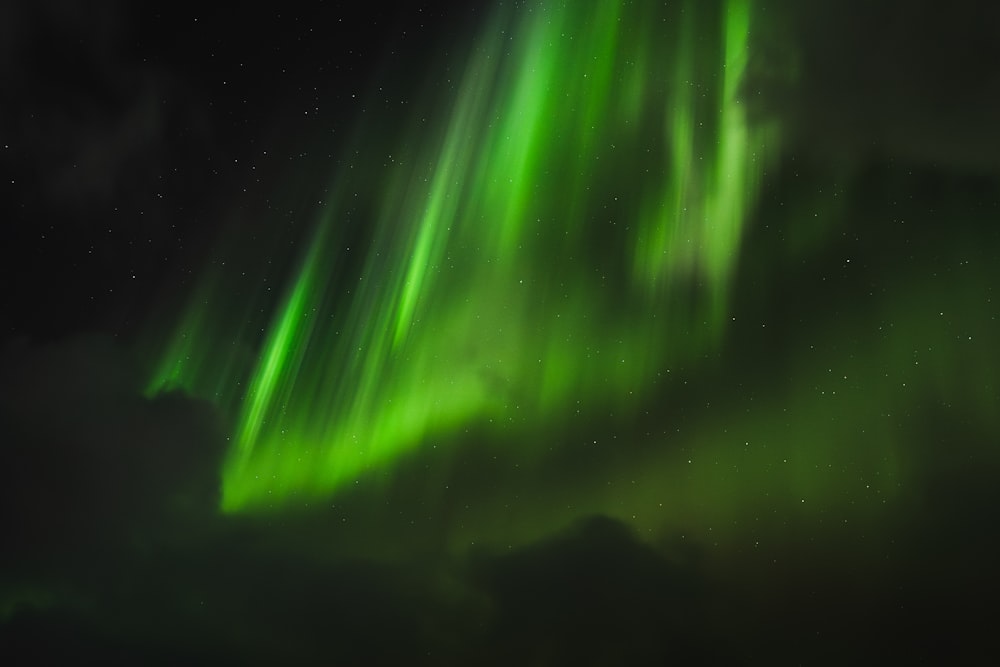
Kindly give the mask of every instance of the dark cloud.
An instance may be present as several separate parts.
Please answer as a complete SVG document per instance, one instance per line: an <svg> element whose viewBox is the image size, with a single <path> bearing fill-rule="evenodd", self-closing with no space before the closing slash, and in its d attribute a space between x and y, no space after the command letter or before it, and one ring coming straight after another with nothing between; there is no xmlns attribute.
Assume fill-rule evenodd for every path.
<svg viewBox="0 0 1000 667"><path fill-rule="evenodd" d="M564 534L507 555L485 558L477 563L476 575L491 598L494 612L487 641L492 664L604 665L609 664L708 664L722 657L724 647L705 634L709 627L701 575L689 568L672 564L652 548L638 541L625 525L606 517L593 517Z"/></svg>
<svg viewBox="0 0 1000 667"><path fill-rule="evenodd" d="M766 39L759 40L747 96L780 119L784 141L795 151L840 160L894 159L903 162L993 171L1000 167L994 146L1000 139L995 119L1000 113L1000 74L994 64L1000 60L1000 51L993 28L1000 20L1000 10L995 4L964 0L944 7L934 1L871 3L855 0L847 2L768 3L760 9Z"/></svg>
<svg viewBox="0 0 1000 667"><path fill-rule="evenodd" d="M213 513L217 496L217 471L224 443L218 418L208 405L179 396L165 396L149 402L139 394L135 373L126 355L106 336L89 336L46 345L12 342L5 347L0 362L0 455L4 472L2 519L12 546L4 551L5 575L15 579L22 570L44 579L78 576L67 572L102 564L111 549L124 549L138 537L158 535L174 522L186 522Z"/></svg>
<svg viewBox="0 0 1000 667"><path fill-rule="evenodd" d="M52 344L9 343L0 358L0 467L4 472L0 520L5 538L0 586L0 643L9 654L41 664L63 661L75 655L102 656L114 661L171 664L180 659L248 663L304 662L320 654L354 663L401 664L424 650L428 633L447 633L446 606L424 580L400 567L371 560L314 557L309 554L329 542L321 532L310 535L274 526L270 520L225 519L218 514L218 478L225 440L218 416L210 406L175 393L144 399L128 356L107 336L82 336ZM308 527L322 532L323 517L315 517Z"/></svg>

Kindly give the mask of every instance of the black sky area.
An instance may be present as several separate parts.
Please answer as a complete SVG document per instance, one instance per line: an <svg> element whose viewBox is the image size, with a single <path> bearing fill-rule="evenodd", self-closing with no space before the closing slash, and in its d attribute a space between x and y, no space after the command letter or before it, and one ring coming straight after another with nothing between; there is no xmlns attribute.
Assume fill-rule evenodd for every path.
<svg viewBox="0 0 1000 667"><path fill-rule="evenodd" d="M455 456L427 452L401 462L385 507L366 508L367 491L347 492L326 511L220 516L218 474L228 445L227 424L214 405L176 392L144 397L136 342L195 286L205 266L241 266L241 248L219 247L223 233L238 228L248 244L302 245L332 176L357 157L348 150L359 123L406 116L418 102L451 95L465 47L486 22L492 2L410 2L246 4L36 1L0 3L0 279L5 287L0 345L0 664L699 665L989 664L996 661L1000 444L994 411L1000 404L995 333L1000 304L1000 39L1000 3L760 0L771 30L751 66L751 117L779 122L784 146L751 217L734 283L726 352L684 370L683 384L653 387L649 405L670 404L660 413L649 409L625 427L595 419L563 438L629 440L629 450L564 450L545 460L535 478L514 465L497 474L493 451L463 446ZM807 392L795 384L831 359L894 371L893 349L871 322L908 329L916 347L935 323L923 312L971 303L976 351L957 351L933 370L941 382L890 413L909 441L897 464L909 485L891 502L848 526L827 515L818 523L780 507L747 540L771 545L717 555L712 534L682 527L649 538L618 518L598 514L551 526L541 505L588 476L659 455L649 433L713 428L775 397ZM481 544L457 554L443 546L463 505L511 490L539 502L537 538L520 545ZM449 496L424 504L428 469L454 474ZM773 407L776 430L792 420Z"/></svg>
<svg viewBox="0 0 1000 667"><path fill-rule="evenodd" d="M258 211L273 207L279 187L302 183L318 192L340 161L338 150L347 142L365 105L388 106L414 92L405 85L422 55L455 38L476 10L448 8L448 3L384 4L362 8L320 3L282 8L253 5L236 11L215 6L175 4L156 8L108 2L92 7L72 2L10 3L4 8L3 123L8 129L2 164L5 175L4 215L12 242L6 244L5 282L26 287L11 294L7 332L49 339L92 328L134 334L135 314L145 312L144 299L162 283L201 263L225 221L243 213L251 233ZM388 88L383 100L372 95Z"/></svg>

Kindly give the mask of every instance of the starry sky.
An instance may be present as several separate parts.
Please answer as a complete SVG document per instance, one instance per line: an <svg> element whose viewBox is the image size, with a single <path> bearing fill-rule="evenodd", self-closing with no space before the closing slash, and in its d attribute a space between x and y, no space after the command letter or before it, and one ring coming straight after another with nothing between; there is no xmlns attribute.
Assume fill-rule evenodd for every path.
<svg viewBox="0 0 1000 667"><path fill-rule="evenodd" d="M41 1L0 5L0 208L5 315L0 333L0 656L41 664L94 657L111 664L595 664L984 664L994 652L1000 416L1000 127L1000 48L993 35L1000 9L981 2L687 0L293 3L228 11L203 4Z"/></svg>

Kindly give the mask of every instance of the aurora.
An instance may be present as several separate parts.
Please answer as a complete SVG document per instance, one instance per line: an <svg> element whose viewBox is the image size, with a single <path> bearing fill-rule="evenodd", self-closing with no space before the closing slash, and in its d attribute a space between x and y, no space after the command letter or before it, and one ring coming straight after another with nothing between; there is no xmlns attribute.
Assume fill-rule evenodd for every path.
<svg viewBox="0 0 1000 667"><path fill-rule="evenodd" d="M170 385L210 399L243 375L246 387L228 398L235 425L232 450L224 468L223 507L229 511L298 494L326 494L424 444L470 426L528 434L550 428L572 409L611 404L626 409L664 367L709 346L727 310L727 297L744 227L777 139L776 127L749 122L743 96L752 32L752 11L747 0L733 0L716 9L691 1L671 10L617 1L585 7L555 0L520 11L498 8L471 44L451 100L432 99L425 114L440 119L438 130L412 140L407 162L378 180L371 236L359 269L334 279L347 252L342 234L347 196L336 184L295 267L283 281L285 295L273 312L252 362L218 349L219 341L241 338L238 330L225 337L204 309L208 298L224 298L224 287L205 277L149 383L149 394ZM356 145L365 146L377 126L360 130ZM691 327L701 328L697 336L677 335Z"/></svg>

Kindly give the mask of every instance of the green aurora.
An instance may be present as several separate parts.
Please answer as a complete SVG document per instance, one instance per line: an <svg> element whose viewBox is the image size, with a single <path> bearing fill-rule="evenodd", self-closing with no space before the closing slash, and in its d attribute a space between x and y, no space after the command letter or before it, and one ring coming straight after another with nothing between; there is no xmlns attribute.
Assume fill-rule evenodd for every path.
<svg viewBox="0 0 1000 667"><path fill-rule="evenodd" d="M220 238L220 258L197 282L168 339L145 344L155 362L146 395L174 387L214 403L229 421L230 449L221 471L223 512L305 509L330 504L334 515L367 517L329 529L327 550L393 558L411 550L528 544L589 515L620 519L653 543L678 538L716 547L715 576L748 581L764 577L771 560L754 560L797 535L834 553L853 545L877 570L894 534L885 528L924 503L939 451L918 445L938 421L955 427L938 445L980 468L996 465L998 358L988 342L1000 336L988 286L995 283L994 242L972 231L989 213L932 190L915 198L917 176L886 176L856 164L811 164L780 153L778 115L759 110L757 87L795 84L795 58L775 59L781 29L746 1L654 7L646 3L602 2L594 12L564 1L496 11L467 46L458 75L440 61L402 122L397 108L359 123L307 232L289 256L281 224L270 238L248 238L238 225ZM945 243L936 226L911 225L934 209L935 224L956 226ZM390 544L369 531L373 524L394 537Z"/></svg>
<svg viewBox="0 0 1000 667"><path fill-rule="evenodd" d="M346 3L248 7L243 31L224 8L176 5L94 12L98 24L122 22L118 43L83 20L68 33L64 2L9 20L25 44L11 43L17 123L0 161L25 151L9 185L9 331L0 350L0 451L3 455L0 653L7 662L169 664L605 665L610 664L992 664L995 660L1000 452L1000 166L1000 78L993 73L1000 8L985 4L742 1L499 0L488 13L475 3L373 3L341 19ZM136 126L160 133L130 159L113 160L118 129ZM95 162L49 154L60 144L111 147ZM70 109L106 109L62 130ZM149 90L163 90L163 108L148 119Z"/></svg>
<svg viewBox="0 0 1000 667"><path fill-rule="evenodd" d="M771 124L750 122L744 97L753 19L749 1L733 0L717 8L687 1L678 11L615 0L586 8L567 2L543 2L527 10L498 9L471 47L451 103L433 100L441 128L430 132L414 123L403 163L379 178L368 248L348 247L343 236L349 193L340 174L271 319L257 351L247 353L247 321L260 297L249 298L239 316L224 320L215 304L224 303L227 316L238 309L225 282L208 275L196 290L147 387L150 395L167 386L216 401L233 416L233 445L223 473L223 508L228 511L278 503L291 497L325 496L429 442L471 428L526 440L556 431L574 411L613 407L624 417L666 367L712 348L719 340L743 233L767 166L776 152L777 131ZM382 128L368 127L358 132L357 146L371 146ZM360 251L366 255L354 272L341 266Z"/></svg>

